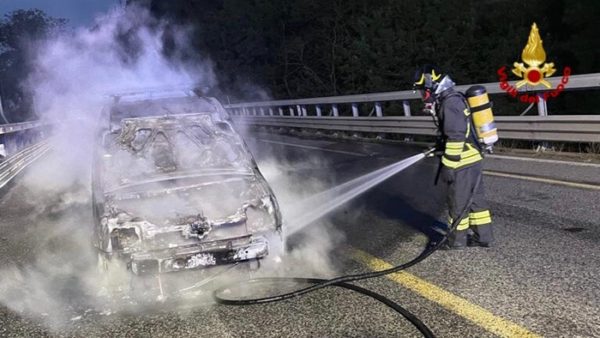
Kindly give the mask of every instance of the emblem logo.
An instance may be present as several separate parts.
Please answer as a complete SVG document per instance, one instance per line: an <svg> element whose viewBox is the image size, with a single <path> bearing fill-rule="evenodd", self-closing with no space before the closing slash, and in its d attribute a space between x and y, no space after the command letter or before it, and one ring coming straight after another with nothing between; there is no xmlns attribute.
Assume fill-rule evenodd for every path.
<svg viewBox="0 0 600 338"><path fill-rule="evenodd" d="M506 73L506 66L502 66L497 72L500 82L500 88L513 97L518 98L521 102L532 103L540 101L540 95L544 100L558 96L563 91L565 86L568 82L571 74L571 67L565 67L563 71L562 77L556 88L552 88L551 83L545 79L553 75L556 71L553 61L546 63L546 53L544 49L537 25L533 22L529 35L527 43L522 52L521 57L523 62L513 62L512 73L522 79L513 86L508 81L508 76ZM522 89L518 89L526 85L534 87L541 84L546 88L543 94L535 95L531 95L526 93L522 94Z"/></svg>
<svg viewBox="0 0 600 338"><path fill-rule="evenodd" d="M543 78L548 77L555 73L554 63L544 63L546 60L546 54L544 49L542 43L536 23L533 23L529 36L528 41L522 52L522 60L529 66L527 67L522 63L515 62L512 71L513 73L524 80L517 82L516 87L519 88L526 84L534 86L541 84L548 88L551 88L551 84Z"/></svg>

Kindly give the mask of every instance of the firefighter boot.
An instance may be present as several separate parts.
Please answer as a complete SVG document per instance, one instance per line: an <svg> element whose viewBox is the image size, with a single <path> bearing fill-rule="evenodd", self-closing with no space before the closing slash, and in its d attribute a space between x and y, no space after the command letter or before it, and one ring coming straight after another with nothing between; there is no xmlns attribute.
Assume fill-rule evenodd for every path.
<svg viewBox="0 0 600 338"><path fill-rule="evenodd" d="M492 224L479 225L473 227L473 235L468 237L467 242L468 247L484 247L488 248L493 246L493 241L494 243Z"/></svg>
<svg viewBox="0 0 600 338"><path fill-rule="evenodd" d="M443 249L448 250L460 250L465 248L467 244L467 230L456 230L454 231L448 235L448 240L446 244L443 248Z"/></svg>

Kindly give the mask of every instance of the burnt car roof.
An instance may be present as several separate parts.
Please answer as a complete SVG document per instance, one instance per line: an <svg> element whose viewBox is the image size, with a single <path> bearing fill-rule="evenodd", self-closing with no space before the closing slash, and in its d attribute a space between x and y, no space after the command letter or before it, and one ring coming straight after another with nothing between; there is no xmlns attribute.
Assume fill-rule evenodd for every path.
<svg viewBox="0 0 600 338"><path fill-rule="evenodd" d="M122 133L128 133L124 130L147 128L154 128L159 126L163 129L178 128L182 126L197 125L203 125L207 123L213 124L213 117L207 114L176 114L178 115L152 116L122 119L121 123Z"/></svg>
<svg viewBox="0 0 600 338"><path fill-rule="evenodd" d="M219 120L227 120L228 116L225 110L219 102L219 101L211 97L203 97L189 96L187 97L175 97L118 102L113 105L110 110L110 122L111 130L115 130L121 126L121 121L125 119L149 117L180 116L194 114L200 114L211 115L214 121Z"/></svg>
<svg viewBox="0 0 600 338"><path fill-rule="evenodd" d="M194 173L196 177L200 172L204 175L209 172L218 172L223 175L228 173L244 174L251 173L253 164L251 157L243 145L241 138L237 135L228 122L219 120L215 121L213 115L203 114L184 114L155 117L128 118L121 121L121 127L116 131L111 132L104 149L105 154L111 154L114 158L113 178L119 182L117 186L123 186L130 182L143 182L161 177L165 178L182 177Z"/></svg>

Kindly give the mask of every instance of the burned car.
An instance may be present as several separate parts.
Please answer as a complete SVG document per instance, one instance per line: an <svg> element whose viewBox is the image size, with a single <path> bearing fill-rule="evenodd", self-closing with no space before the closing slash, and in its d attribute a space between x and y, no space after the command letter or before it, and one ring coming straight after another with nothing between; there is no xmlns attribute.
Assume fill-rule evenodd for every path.
<svg viewBox="0 0 600 338"><path fill-rule="evenodd" d="M261 259L269 255L279 255L282 251L282 221L276 198L258 168L242 138L233 129L222 106L215 99L192 97L117 103L107 111L109 124L100 130L94 158L93 181L94 216L96 221L93 241L103 262L109 262L116 259L123 263L136 275L182 271Z"/></svg>

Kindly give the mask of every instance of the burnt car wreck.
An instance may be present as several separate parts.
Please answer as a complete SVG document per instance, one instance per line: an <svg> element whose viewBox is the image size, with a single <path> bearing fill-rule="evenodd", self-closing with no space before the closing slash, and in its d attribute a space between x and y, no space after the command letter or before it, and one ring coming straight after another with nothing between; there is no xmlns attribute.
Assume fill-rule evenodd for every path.
<svg viewBox="0 0 600 338"><path fill-rule="evenodd" d="M278 255L282 249L282 221L277 201L242 139L232 128L221 105L214 99L189 97L185 98L150 100L117 104L108 110L109 125L100 131L93 169L93 191L95 226L93 242L104 264L116 259L123 263L136 275L153 274L189 270L260 259L270 255Z"/></svg>

